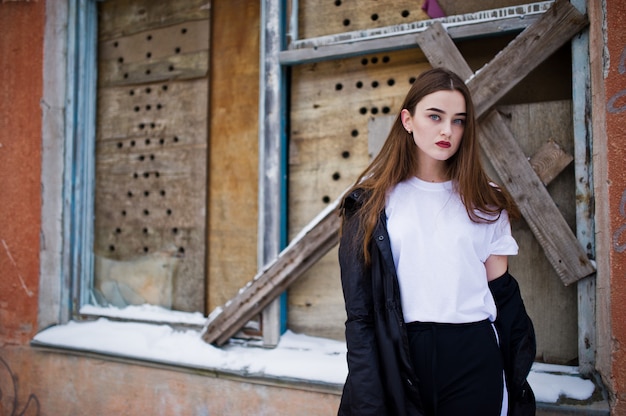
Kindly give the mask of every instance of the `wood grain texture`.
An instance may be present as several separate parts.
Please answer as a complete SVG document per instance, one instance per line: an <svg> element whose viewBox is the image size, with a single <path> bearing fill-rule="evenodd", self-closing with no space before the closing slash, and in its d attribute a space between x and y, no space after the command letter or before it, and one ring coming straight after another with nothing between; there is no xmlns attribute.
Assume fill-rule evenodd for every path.
<svg viewBox="0 0 626 416"><path fill-rule="evenodd" d="M152 0L135 0L131 2L127 0L108 0L98 3L98 13L99 19L98 23L99 39L106 40L157 28L161 28L195 20L209 20L211 12L211 0L162 1L156 2Z"/></svg>
<svg viewBox="0 0 626 416"><path fill-rule="evenodd" d="M222 311L209 321L203 335L203 339L207 342L222 345L253 317L259 313L274 299L284 291L297 279L331 249L337 244L340 221L336 208L339 203L339 199L313 222L313 226L303 231L288 247L283 250L276 260L269 265L267 269L257 274L251 282L239 291L238 295L225 305Z"/></svg>
<svg viewBox="0 0 626 416"><path fill-rule="evenodd" d="M208 312L225 303L235 295L257 272L258 186L259 165L258 132L260 3L242 0L214 2L212 8L213 19L211 67L209 173L208 242L206 308Z"/></svg>
<svg viewBox="0 0 626 416"><path fill-rule="evenodd" d="M412 22L429 18L421 8L421 2L410 0L395 0L391 2L360 2L356 0L329 1L321 0L300 0L298 22L299 30L298 39L304 39L350 31L361 30Z"/></svg>
<svg viewBox="0 0 626 416"><path fill-rule="evenodd" d="M182 16L163 15L161 19L151 14L155 20L149 25L135 24L133 33L117 31L118 36L106 40L108 26L104 24L99 35L100 66L97 107L95 224L94 251L100 267L96 268L95 282L101 290L103 282L123 289L145 287L150 280L156 287L158 281L171 286L169 297L160 305L187 312L204 311L204 293L205 282L208 110L209 20L186 22ZM111 25L127 25L139 3L114 1L101 8L100 19ZM191 70L183 76L175 75L163 64L173 61L186 63ZM159 269L172 262L176 263L167 280L158 279ZM179 25L159 26L157 22L178 21ZM137 299L155 299L135 292ZM118 270L114 277L107 271ZM118 276L121 270L128 276ZM178 77L186 80L174 81Z"/></svg>

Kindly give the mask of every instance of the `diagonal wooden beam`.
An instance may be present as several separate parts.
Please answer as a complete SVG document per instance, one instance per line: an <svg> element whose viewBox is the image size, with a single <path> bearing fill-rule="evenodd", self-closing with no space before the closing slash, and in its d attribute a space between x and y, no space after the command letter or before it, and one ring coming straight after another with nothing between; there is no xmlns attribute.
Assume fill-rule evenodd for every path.
<svg viewBox="0 0 626 416"><path fill-rule="evenodd" d="M594 273L595 269L589 260L581 245L563 217L541 180L535 172L501 115L493 109L482 120L478 127L482 147L506 187L518 204L521 212L538 242L542 247L547 257L564 284L568 285Z"/></svg>
<svg viewBox="0 0 626 416"><path fill-rule="evenodd" d="M535 23L523 32L474 77L471 70L465 76L463 71L469 68L447 34L441 36L430 30L424 33L420 44L433 66L446 66L468 79L468 85L475 95L475 103L481 117L503 95L544 59L566 42L586 24L583 16L568 7L568 1L557 0L553 6ZM336 245L340 222L335 210L329 209L316 218L268 267L257 276L217 313L212 313L203 332L203 339L207 342L222 345L250 320L332 248ZM563 276L559 274L566 283L575 281L580 274L590 274L594 271L585 255L577 259L571 256L551 259L557 264L576 260L581 262L580 273L570 274L570 270L562 269ZM447 38L453 47L451 56L442 50L437 53L438 43L425 40L429 36L445 42ZM519 203L525 203L534 196L523 193L513 195ZM581 246L575 238L565 243L555 242L556 246L571 245L576 250ZM529 209L525 215L541 216L545 212ZM518 180L515 171L509 175L500 175L504 179ZM490 95L493 89L488 85L493 81L499 90L494 92L496 99ZM538 223L535 230L544 236L543 223ZM537 239L552 251L546 242L547 236ZM543 188L549 199L545 199L545 194L541 199L552 201L544 187L538 186L532 189ZM484 129L482 137L490 137L490 129ZM508 65L514 64L521 68L508 71ZM332 206L336 208L342 197L340 196ZM524 166L524 175L537 175L533 172L528 173ZM513 139L513 145L519 147ZM500 74L500 69L506 73ZM517 52L518 48L524 52Z"/></svg>
<svg viewBox="0 0 626 416"><path fill-rule="evenodd" d="M332 248L337 244L340 225L340 218L338 214L338 207L342 197L332 203L306 227L292 241L267 268L255 276L253 280L245 287L240 290L238 295L226 304L221 312L207 322L202 337L207 342L222 345L250 320L264 309L269 303L283 292Z"/></svg>
<svg viewBox="0 0 626 416"><path fill-rule="evenodd" d="M552 265L564 284L568 285L595 272L594 268L583 249L556 206L544 185L533 169L507 125L495 110L488 110L494 104L539 64L566 42L586 25L586 19L568 1L558 1L536 23L524 31L491 61L474 74L441 24L437 23L418 36L418 44L433 66L445 66L466 80L475 101L477 116L481 118L478 129L481 145L507 189L516 201L523 215Z"/></svg>

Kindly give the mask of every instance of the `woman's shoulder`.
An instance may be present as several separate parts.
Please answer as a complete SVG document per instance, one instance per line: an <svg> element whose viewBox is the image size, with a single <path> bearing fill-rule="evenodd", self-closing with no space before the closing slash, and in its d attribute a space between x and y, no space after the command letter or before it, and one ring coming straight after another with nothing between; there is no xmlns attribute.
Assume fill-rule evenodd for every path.
<svg viewBox="0 0 626 416"><path fill-rule="evenodd" d="M360 207L364 204L368 197L368 193L364 188L357 187L348 191L348 192L344 197L341 204L340 208L343 214L349 216L358 211Z"/></svg>

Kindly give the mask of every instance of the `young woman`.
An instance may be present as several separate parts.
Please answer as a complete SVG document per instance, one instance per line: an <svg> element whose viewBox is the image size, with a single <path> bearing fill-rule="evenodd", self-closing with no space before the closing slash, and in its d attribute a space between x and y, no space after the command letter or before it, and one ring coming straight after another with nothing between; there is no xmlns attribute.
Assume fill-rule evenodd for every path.
<svg viewBox="0 0 626 416"><path fill-rule="evenodd" d="M535 410L534 396L526 380L535 355L534 329L523 304L516 281L508 272L507 256L517 254L518 247L511 235L509 217L518 218L519 211L509 194L491 182L484 172L480 161L473 104L468 89L462 80L452 72L440 68L423 72L411 87L382 149L344 199L341 209L343 220L339 256L342 283L347 314L346 329L348 373L339 411L339 415L410 415L465 416L532 415Z"/></svg>

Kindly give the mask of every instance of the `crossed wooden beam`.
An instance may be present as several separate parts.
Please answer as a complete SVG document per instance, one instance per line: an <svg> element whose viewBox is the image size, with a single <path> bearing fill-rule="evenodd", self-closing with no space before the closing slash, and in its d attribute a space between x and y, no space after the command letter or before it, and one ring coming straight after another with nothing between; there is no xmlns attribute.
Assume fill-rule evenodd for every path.
<svg viewBox="0 0 626 416"><path fill-rule="evenodd" d="M540 19L521 33L486 65L476 73L471 70L439 21L417 36L417 43L433 67L447 67L465 79L475 102L480 144L505 186L517 203L526 221L563 283L568 285L594 273L595 269L555 204L541 179L530 164L509 128L493 106L520 81L542 62L587 25L587 18L566 0L556 0ZM331 249L337 244L340 224L337 208L344 195L342 195L317 217L263 270L221 309L211 314L204 329L202 337L206 342L221 345L225 343Z"/></svg>

